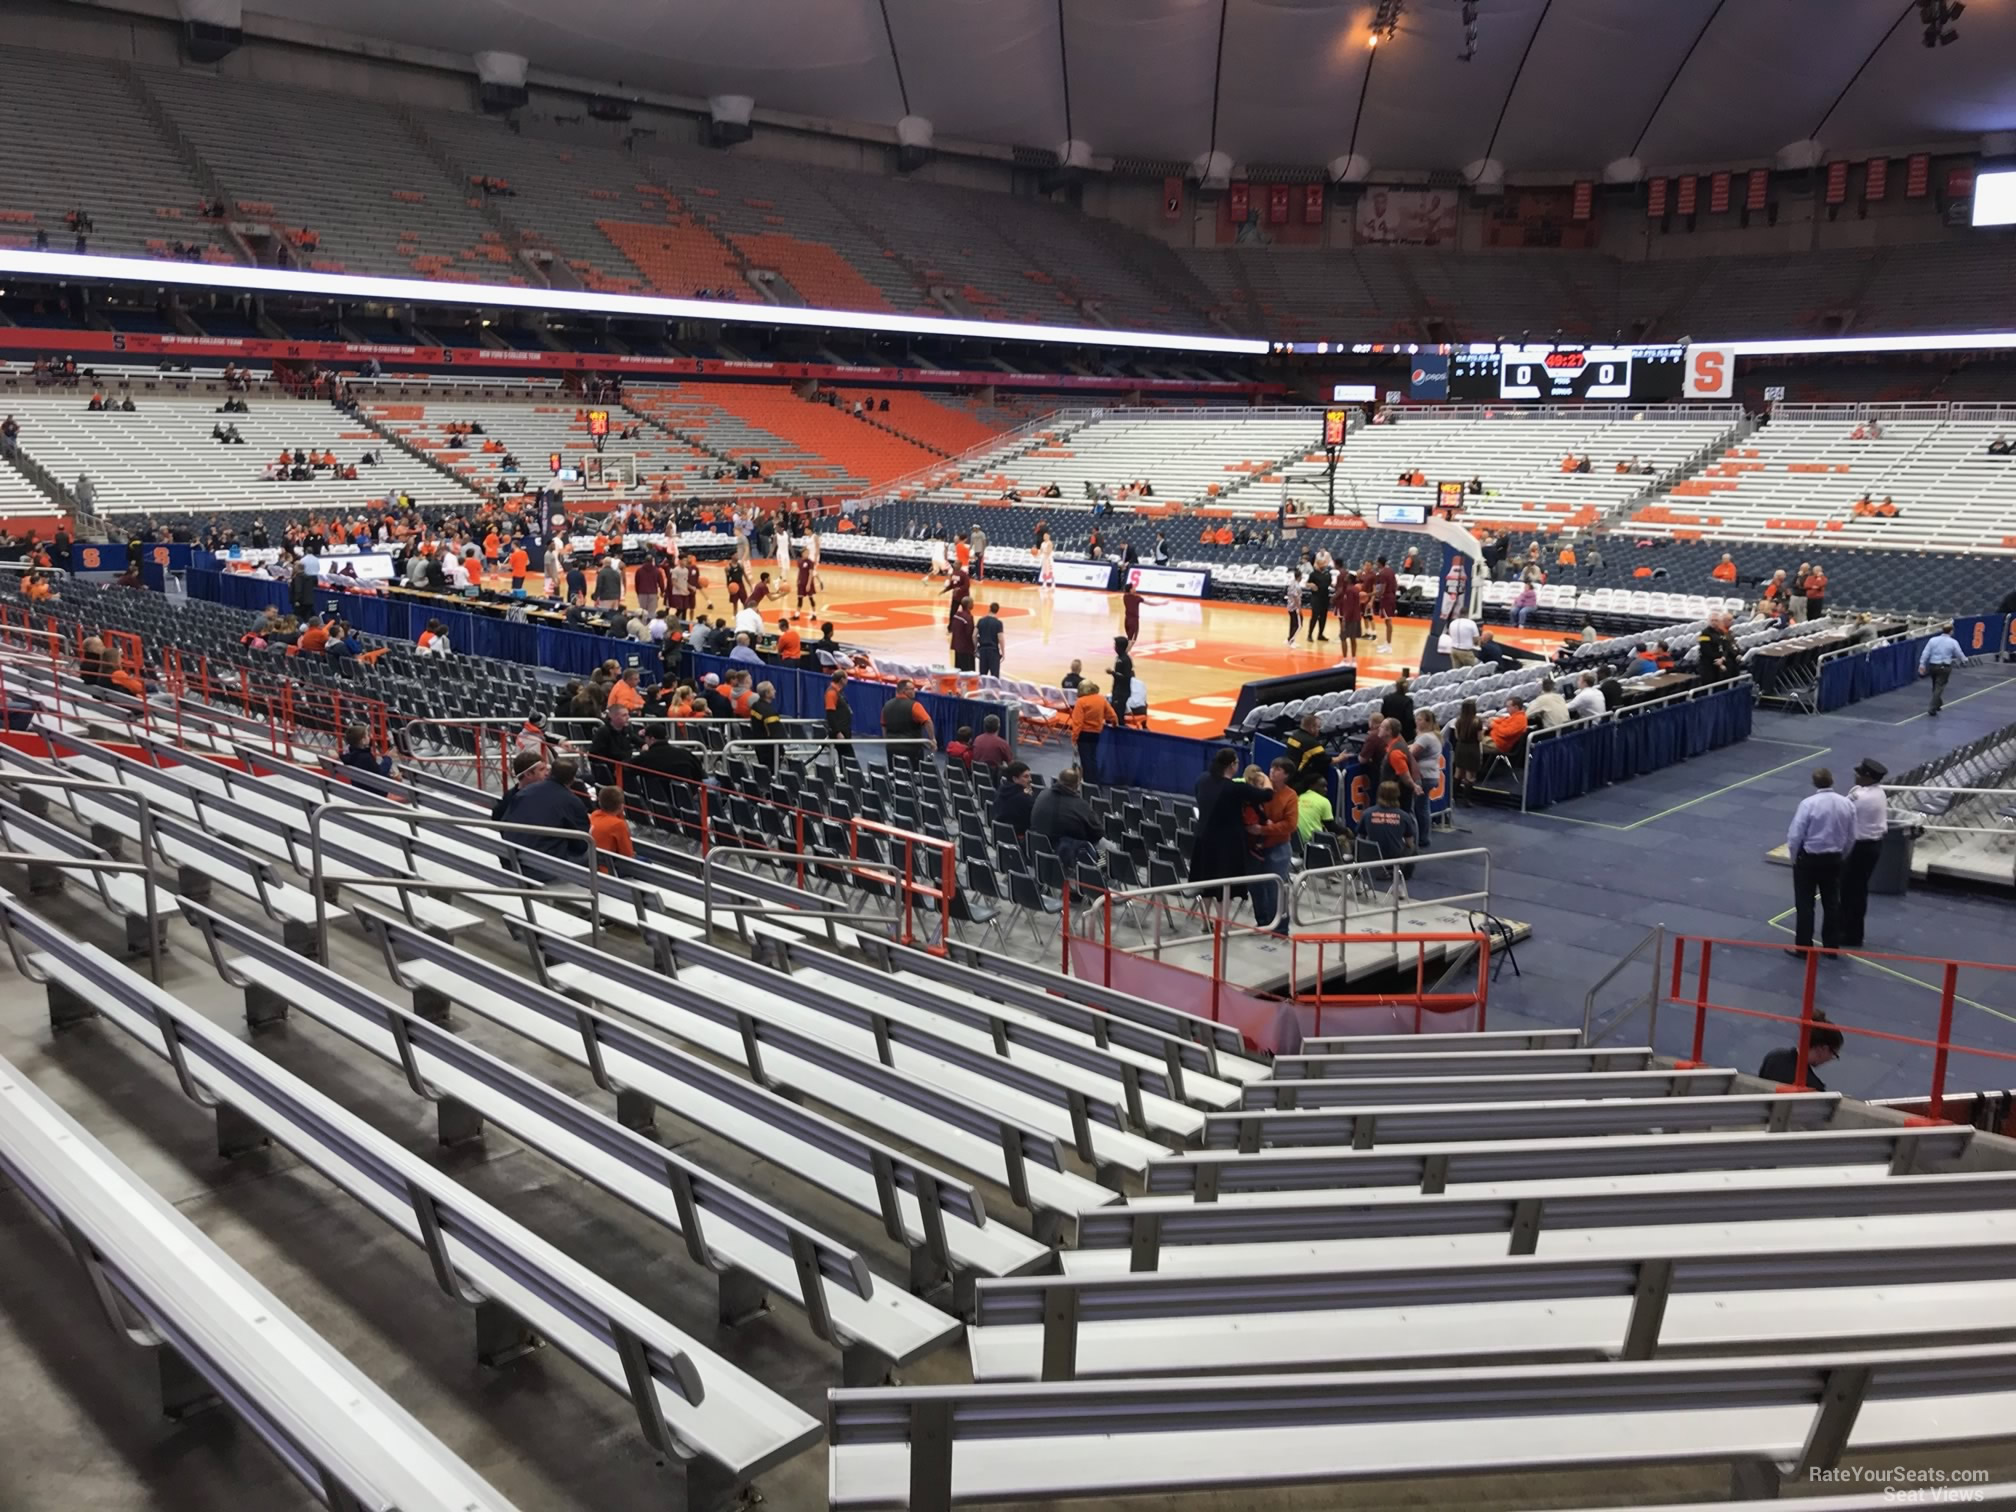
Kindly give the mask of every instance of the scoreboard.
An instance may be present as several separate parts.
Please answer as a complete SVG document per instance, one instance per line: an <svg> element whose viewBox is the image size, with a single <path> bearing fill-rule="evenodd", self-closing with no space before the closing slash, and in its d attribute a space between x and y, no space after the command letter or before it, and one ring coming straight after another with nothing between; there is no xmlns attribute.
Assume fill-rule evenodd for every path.
<svg viewBox="0 0 2016 1512"><path fill-rule="evenodd" d="M1677 401L1683 397L1686 366L1684 345L1660 346L1592 346L1536 345L1474 346L1457 348L1450 357L1449 398L1454 402L1493 403L1601 401L1644 402Z"/></svg>

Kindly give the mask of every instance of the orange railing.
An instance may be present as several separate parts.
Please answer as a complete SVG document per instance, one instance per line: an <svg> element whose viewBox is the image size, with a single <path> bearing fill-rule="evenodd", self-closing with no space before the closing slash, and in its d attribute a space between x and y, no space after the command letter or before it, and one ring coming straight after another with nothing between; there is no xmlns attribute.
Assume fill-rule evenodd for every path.
<svg viewBox="0 0 2016 1512"><path fill-rule="evenodd" d="M1295 1002L1315 1007L1315 1037L1323 1033L1322 1018L1325 1007L1397 1007L1413 1009L1412 1033L1423 1033L1426 1015L1474 1012L1474 1023L1464 1025L1467 1032L1481 1032L1485 1026L1491 963L1490 939L1481 931L1296 934L1291 937L1291 984ZM1341 967L1346 952L1353 946L1395 946L1397 967L1403 961L1409 945L1415 954L1413 991L1363 994L1333 992L1325 987L1325 949L1335 949L1333 961ZM1428 945L1468 942L1476 948L1476 981L1469 991L1433 992L1428 989ZM1300 957L1310 947L1315 954L1312 989L1301 989Z"/></svg>
<svg viewBox="0 0 2016 1512"><path fill-rule="evenodd" d="M1931 1118L1942 1118L1952 1056L1958 1055L2005 1063L2016 1062L2016 1052L1958 1043L1953 1039L1953 1023L1962 972L1987 972L2010 987L2009 999L2016 1002L2016 965L1862 950L1839 951L1840 961L1862 960L1938 994L1937 1026L1931 1037L1845 1021L1831 1016L1818 1021L1821 994L1820 969L1827 952L1807 949L1797 1012L1780 1012L1715 1001L1711 995L1716 964L1734 953L1762 951L1777 954L1786 948L1780 943L1678 935L1673 937L1669 979L1658 1001L1694 1014L1689 1059L1705 1060L1707 1029L1711 1013L1785 1025L1796 1031L1796 1070L1791 1086L1806 1087L1813 1032L1817 1024L1836 1029L1849 1038L1932 1050L1933 1058L1927 1104ZM1931 967L1937 978L1936 985L1906 968Z"/></svg>

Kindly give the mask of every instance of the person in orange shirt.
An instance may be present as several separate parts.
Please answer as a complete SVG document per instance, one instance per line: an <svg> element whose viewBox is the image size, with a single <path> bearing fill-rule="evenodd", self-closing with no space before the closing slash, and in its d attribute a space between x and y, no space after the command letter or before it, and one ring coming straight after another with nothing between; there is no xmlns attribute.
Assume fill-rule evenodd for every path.
<svg viewBox="0 0 2016 1512"><path fill-rule="evenodd" d="M964 533L957 538L954 546L955 562L962 573L967 571L970 566L971 558L971 550L969 538Z"/></svg>
<svg viewBox="0 0 2016 1512"><path fill-rule="evenodd" d="M32 602L43 602L53 597L53 592L46 580L36 573L32 572L24 575L21 586L22 595Z"/></svg>
<svg viewBox="0 0 2016 1512"><path fill-rule="evenodd" d="M312 654L326 651L329 639L329 629L325 623L317 621L302 632L296 644L299 651Z"/></svg>
<svg viewBox="0 0 2016 1512"><path fill-rule="evenodd" d="M634 712L642 708L645 700L639 686L639 670L633 667L624 671L621 677L610 686L606 704L611 707L621 707Z"/></svg>
<svg viewBox="0 0 2016 1512"><path fill-rule="evenodd" d="M1573 473L1578 469L1578 459L1571 453L1563 458L1558 469L1564 474Z"/></svg>
<svg viewBox="0 0 2016 1512"><path fill-rule="evenodd" d="M511 581L511 587L514 592L522 591L525 579L529 572L529 554L522 543L514 545L507 558L507 568Z"/></svg>
<svg viewBox="0 0 2016 1512"><path fill-rule="evenodd" d="M590 834L597 851L627 858L635 858L634 846L625 815L624 794L618 786L604 786L599 791L594 810L589 817Z"/></svg>
<svg viewBox="0 0 2016 1512"><path fill-rule="evenodd" d="M1718 581L1729 584L1736 583L1738 576L1738 572L1731 556L1725 553L1718 564L1711 571L1711 577Z"/></svg>
<svg viewBox="0 0 2016 1512"><path fill-rule="evenodd" d="M498 562L501 549L501 539L494 528L486 533L482 545L482 551L485 562L493 565Z"/></svg>
<svg viewBox="0 0 2016 1512"><path fill-rule="evenodd" d="M797 663L802 653L802 639L788 617L778 620L778 637L777 654L780 661L788 665Z"/></svg>
<svg viewBox="0 0 2016 1512"><path fill-rule="evenodd" d="M1118 725L1119 717L1112 705L1100 692L1097 682L1085 681L1079 685L1077 697L1071 709L1069 726L1076 745L1079 766L1087 783L1100 782L1098 772L1098 749L1103 731L1110 725Z"/></svg>
<svg viewBox="0 0 2016 1512"><path fill-rule="evenodd" d="M1412 486L1420 487L1425 486L1427 481L1425 472L1417 468L1411 475Z"/></svg>
<svg viewBox="0 0 2016 1512"><path fill-rule="evenodd" d="M1572 567L1576 565L1577 558L1573 543L1564 543L1557 554L1557 565L1565 567Z"/></svg>
<svg viewBox="0 0 2016 1512"><path fill-rule="evenodd" d="M1233 544L1233 533L1229 526L1220 525L1214 535L1214 543L1221 546L1229 546Z"/></svg>
<svg viewBox="0 0 2016 1512"><path fill-rule="evenodd" d="M1489 724L1489 734L1493 744L1500 754L1510 755L1528 731L1528 720L1523 699L1515 696L1508 699L1506 711Z"/></svg>

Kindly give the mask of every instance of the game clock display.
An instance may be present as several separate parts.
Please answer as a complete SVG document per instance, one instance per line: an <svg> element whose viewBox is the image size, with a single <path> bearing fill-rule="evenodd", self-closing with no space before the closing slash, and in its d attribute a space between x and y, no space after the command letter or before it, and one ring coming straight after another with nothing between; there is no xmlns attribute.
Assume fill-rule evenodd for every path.
<svg viewBox="0 0 2016 1512"><path fill-rule="evenodd" d="M1683 395L1686 348L1677 346L1545 346L1472 347L1452 353L1448 394L1452 401L1473 403L1606 401L1651 402L1678 401Z"/></svg>

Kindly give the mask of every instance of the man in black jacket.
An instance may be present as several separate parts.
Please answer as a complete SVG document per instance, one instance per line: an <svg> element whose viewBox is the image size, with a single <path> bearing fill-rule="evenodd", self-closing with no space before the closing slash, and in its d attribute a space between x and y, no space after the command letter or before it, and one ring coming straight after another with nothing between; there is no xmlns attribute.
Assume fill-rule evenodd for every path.
<svg viewBox="0 0 2016 1512"><path fill-rule="evenodd" d="M1393 687L1382 699L1380 707L1381 717L1398 721L1403 738L1411 743L1416 733L1415 709L1408 680L1408 669L1402 668Z"/></svg>
<svg viewBox="0 0 2016 1512"><path fill-rule="evenodd" d="M1081 857L1096 861L1101 833L1098 821L1082 792L1082 777L1076 767L1065 770L1034 802L1030 823L1032 829L1050 840L1059 860L1067 872L1074 868Z"/></svg>
<svg viewBox="0 0 2016 1512"><path fill-rule="evenodd" d="M564 860L579 863L587 861L593 850L586 804L571 788L577 768L571 758L554 762L543 777L522 783L498 804L492 816L504 822L580 832L578 840L549 835L529 835L501 832L502 840ZM553 882L556 877L533 863L521 863L527 877L539 882ZM513 765L531 755L538 766L534 753L521 753ZM524 775L531 776L533 769L528 767Z"/></svg>
<svg viewBox="0 0 2016 1512"><path fill-rule="evenodd" d="M1838 1059L1845 1042L1843 1031L1827 1022L1825 1014L1816 1011L1808 1042L1806 1089L1817 1092L1827 1090L1815 1072L1816 1068ZM1761 1078L1782 1086L1794 1084L1797 1071L1797 1044L1773 1050L1765 1056L1757 1074Z"/></svg>
<svg viewBox="0 0 2016 1512"><path fill-rule="evenodd" d="M602 724L598 726L590 743L589 752L599 783L622 786L623 768L633 761L639 746L639 731L629 724L629 708L613 702L606 708Z"/></svg>
<svg viewBox="0 0 2016 1512"><path fill-rule="evenodd" d="M1732 618L1725 610L1710 616L1707 626L1698 637L1697 679L1704 683L1731 680L1742 673L1742 653L1730 628Z"/></svg>
<svg viewBox="0 0 2016 1512"><path fill-rule="evenodd" d="M1004 769L1001 783L996 793L992 813L993 823L1008 823L1019 838L1028 830L1035 800L1032 775L1026 762L1015 761Z"/></svg>

